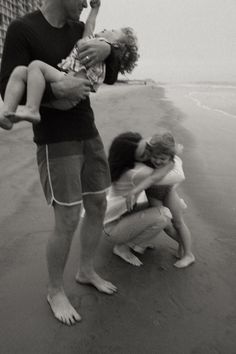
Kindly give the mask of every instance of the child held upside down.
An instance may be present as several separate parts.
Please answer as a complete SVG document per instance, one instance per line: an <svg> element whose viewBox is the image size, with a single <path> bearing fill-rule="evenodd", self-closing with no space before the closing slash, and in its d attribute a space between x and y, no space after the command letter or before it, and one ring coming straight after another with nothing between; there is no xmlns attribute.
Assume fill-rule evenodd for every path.
<svg viewBox="0 0 236 354"><path fill-rule="evenodd" d="M195 262L195 258L191 250L191 234L183 218L183 211L186 207L185 203L178 195L176 190L179 183L177 184L172 184L171 170L162 181L153 184L153 179L148 178L138 185L126 196L128 209L131 211L136 201L136 197L141 191L145 189L150 206L160 206L160 212L164 212L167 217L166 208L162 209L164 205L170 210L172 219L168 227L164 229L165 232L179 243L179 260L174 265L178 268L184 268ZM182 161L176 154L178 147L175 142L173 135L168 131L160 129L158 134L153 135L151 139L147 142L140 159L148 166L155 169L159 169L173 161L174 165L173 170L182 172ZM143 253L147 245L140 245L132 248L138 252ZM183 173L182 180L186 179L185 178Z"/></svg>
<svg viewBox="0 0 236 354"><path fill-rule="evenodd" d="M40 122L40 116L39 109L44 91L46 82L52 83L60 81L66 75L87 79L91 82L87 93L91 92L96 92L99 86L104 81L105 75L105 64L101 62L89 68L80 64L78 57L81 44L95 38L121 48L122 54L120 60L120 71L123 75L125 72L130 73L134 68L139 57L137 43L137 38L132 28L128 27L115 30L104 30L98 33L93 36L96 20L100 5L100 0L92 0L90 3L91 9L86 22L83 38L77 42L70 54L58 64L59 70L41 61L37 60L31 62L28 67L19 66L14 69L8 83L4 99L4 104L0 111L0 125L3 129L10 130L14 123L21 121L28 121L34 124ZM69 99L63 98L51 102L45 106L61 110L69 110L78 104L80 100L73 101ZM17 110L17 108L25 92L27 86L27 93L26 104Z"/></svg>

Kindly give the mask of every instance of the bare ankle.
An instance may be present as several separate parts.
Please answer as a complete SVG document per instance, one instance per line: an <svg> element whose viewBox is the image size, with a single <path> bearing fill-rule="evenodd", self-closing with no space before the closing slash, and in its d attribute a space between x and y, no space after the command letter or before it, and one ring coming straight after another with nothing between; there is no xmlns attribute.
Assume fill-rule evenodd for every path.
<svg viewBox="0 0 236 354"><path fill-rule="evenodd" d="M35 114L39 114L39 108L33 105L31 105L27 104L26 107L27 110Z"/></svg>
<svg viewBox="0 0 236 354"><path fill-rule="evenodd" d="M61 293L61 294L65 294L65 292L62 286L54 287L49 285L48 288L48 294L52 297L53 297L58 294Z"/></svg>

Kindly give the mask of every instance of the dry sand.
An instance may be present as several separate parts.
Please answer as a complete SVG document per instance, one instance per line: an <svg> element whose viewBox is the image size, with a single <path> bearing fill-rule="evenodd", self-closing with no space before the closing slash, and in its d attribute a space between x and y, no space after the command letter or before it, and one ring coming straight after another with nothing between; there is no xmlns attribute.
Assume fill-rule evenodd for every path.
<svg viewBox="0 0 236 354"><path fill-rule="evenodd" d="M113 296L101 295L93 287L76 285L74 278L77 265L78 237L75 237L65 276L65 284L70 300L83 317L83 321L72 328L62 325L53 318L45 299L47 276L45 258L45 247L48 236L53 227L52 210L46 206L39 181L35 159L35 147L32 141L31 127L27 124L17 125L12 132L0 131L0 280L1 284L0 303L1 324L0 329L0 353L49 354L112 354L144 354L234 354L236 349L235 264L235 240L236 173L234 152L236 121L205 113L188 101L179 90L168 90L168 96L174 103L165 97L164 89L150 83L146 85L120 85L102 88L92 99L97 123L107 149L112 138L121 131L134 130L148 136L161 125L171 128L179 141L185 146L183 158L187 179L180 191L188 205L186 219L192 231L197 262L187 269L179 270L172 267L176 245L162 233L157 240L155 250L147 252L142 258L144 266L138 269L127 264L111 253L111 244L106 240L102 240L96 262L99 272L118 286L119 292Z"/></svg>

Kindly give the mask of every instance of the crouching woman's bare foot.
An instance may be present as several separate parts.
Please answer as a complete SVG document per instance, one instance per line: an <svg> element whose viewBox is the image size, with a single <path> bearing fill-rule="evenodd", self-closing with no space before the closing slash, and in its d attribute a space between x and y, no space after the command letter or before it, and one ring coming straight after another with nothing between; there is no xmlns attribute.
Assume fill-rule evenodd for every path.
<svg viewBox="0 0 236 354"><path fill-rule="evenodd" d="M127 262L135 266L140 266L143 264L139 259L139 258L134 255L130 250L129 246L125 244L121 244L123 245L115 245L113 249L113 253L121 258Z"/></svg>
<svg viewBox="0 0 236 354"><path fill-rule="evenodd" d="M117 291L117 287L110 282L105 280L98 275L94 270L89 272L83 271L81 270L80 272L79 270L75 278L78 283L92 285L99 291L107 294L111 295Z"/></svg>
<svg viewBox="0 0 236 354"><path fill-rule="evenodd" d="M81 316L78 313L73 307L70 303L63 289L60 290L56 292L54 291L49 292L47 296L47 300L55 317L62 323L70 326L81 320Z"/></svg>

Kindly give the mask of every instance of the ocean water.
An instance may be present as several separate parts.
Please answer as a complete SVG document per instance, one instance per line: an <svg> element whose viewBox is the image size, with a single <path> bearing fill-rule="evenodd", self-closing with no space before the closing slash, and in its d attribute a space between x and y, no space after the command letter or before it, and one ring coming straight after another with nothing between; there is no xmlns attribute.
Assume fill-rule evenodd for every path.
<svg viewBox="0 0 236 354"><path fill-rule="evenodd" d="M184 94L188 99L193 101L196 105L206 110L214 111L222 114L226 116L236 117L236 84L208 83L200 84L182 84L166 85L171 88L180 89L185 92Z"/></svg>

